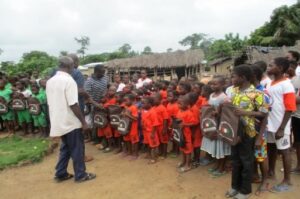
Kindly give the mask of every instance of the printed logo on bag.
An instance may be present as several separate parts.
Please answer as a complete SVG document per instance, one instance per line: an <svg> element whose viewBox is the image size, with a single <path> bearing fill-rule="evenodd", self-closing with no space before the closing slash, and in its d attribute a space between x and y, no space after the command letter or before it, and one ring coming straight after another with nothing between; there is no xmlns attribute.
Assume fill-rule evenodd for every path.
<svg viewBox="0 0 300 199"><path fill-rule="evenodd" d="M30 114L35 115L39 115L41 112L40 105L38 104L29 104L29 110Z"/></svg>
<svg viewBox="0 0 300 199"><path fill-rule="evenodd" d="M12 102L12 108L15 110L20 111L25 110L25 106L26 108L24 101L20 99L14 99Z"/></svg>
<svg viewBox="0 0 300 199"><path fill-rule="evenodd" d="M0 102L0 114L4 114L8 112L8 108L6 103Z"/></svg>
<svg viewBox="0 0 300 199"><path fill-rule="evenodd" d="M173 129L173 140L179 143L180 141L180 135L181 131L178 129Z"/></svg>
<svg viewBox="0 0 300 199"><path fill-rule="evenodd" d="M202 121L201 126L203 130L204 133L208 132L212 132L217 130L217 125L215 121L213 119L209 118L204 118Z"/></svg>
<svg viewBox="0 0 300 199"><path fill-rule="evenodd" d="M94 118L94 122L98 127L102 128L106 126L107 124L107 118L103 115L99 114L95 114Z"/></svg>
<svg viewBox="0 0 300 199"><path fill-rule="evenodd" d="M233 141L234 135L234 131L232 127L228 122L224 121L223 121L220 123L219 130L221 134L220 135L224 138L230 140L228 141Z"/></svg>

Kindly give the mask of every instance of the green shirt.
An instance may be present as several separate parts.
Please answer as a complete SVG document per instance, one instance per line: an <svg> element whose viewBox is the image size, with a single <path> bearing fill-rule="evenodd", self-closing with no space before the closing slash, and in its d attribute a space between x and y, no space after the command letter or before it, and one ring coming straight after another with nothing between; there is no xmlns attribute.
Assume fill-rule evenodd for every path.
<svg viewBox="0 0 300 199"><path fill-rule="evenodd" d="M5 86L5 89L10 89L11 91L12 85L11 83L7 83Z"/></svg>
<svg viewBox="0 0 300 199"><path fill-rule="evenodd" d="M4 88L4 90L0 90L0 96L4 98L6 101L7 102L9 102L11 99L12 90L7 88Z"/></svg>
<svg viewBox="0 0 300 199"><path fill-rule="evenodd" d="M32 97L38 99L38 100L40 103L41 104L45 104L46 102L46 98L45 93L41 92L43 93L39 92L38 94L32 94Z"/></svg>

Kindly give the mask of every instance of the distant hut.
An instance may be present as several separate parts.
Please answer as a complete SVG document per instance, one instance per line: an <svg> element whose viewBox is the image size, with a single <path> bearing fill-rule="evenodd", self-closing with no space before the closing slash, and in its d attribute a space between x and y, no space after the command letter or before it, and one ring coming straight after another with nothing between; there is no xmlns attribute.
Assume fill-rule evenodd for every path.
<svg viewBox="0 0 300 199"><path fill-rule="evenodd" d="M112 60L107 62L106 64L109 75L113 75L114 73L127 74L131 75L134 73L138 72L142 69L146 69L150 77L154 77L154 79L166 79L164 78L170 79L175 78L188 77L191 75L200 75L201 71L201 63L204 58L204 54L202 50L198 49L194 50L190 50L184 51L180 50L173 52L160 53L156 53L148 55L142 55L130 58L118 59Z"/></svg>
<svg viewBox="0 0 300 199"><path fill-rule="evenodd" d="M275 47L268 47L252 46L247 48L248 62L250 63L254 63L258 61L265 61L268 65L274 58L279 57L286 56L287 52L291 50L300 52L300 41L297 41L295 46L291 46Z"/></svg>
<svg viewBox="0 0 300 199"><path fill-rule="evenodd" d="M210 73L214 75L219 74L226 75L230 74L233 64L233 59L230 57L222 57L224 58L219 58L214 60L210 62L209 61L210 69Z"/></svg>

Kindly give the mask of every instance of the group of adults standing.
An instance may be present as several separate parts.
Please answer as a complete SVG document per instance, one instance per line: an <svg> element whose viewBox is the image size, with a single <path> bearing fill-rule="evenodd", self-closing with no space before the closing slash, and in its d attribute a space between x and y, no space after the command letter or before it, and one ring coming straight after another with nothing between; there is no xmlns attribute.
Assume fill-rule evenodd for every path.
<svg viewBox="0 0 300 199"><path fill-rule="evenodd" d="M75 53L59 58L58 68L55 69L47 83L46 89L51 127L50 132L50 137L61 137L61 142L59 158L56 168L55 179L58 183L75 177L75 182L82 182L94 179L96 175L92 173L87 173L85 165L85 154L84 137L83 133L89 129L88 125L84 118L84 113L85 99L91 98L92 101L99 102L105 96L109 83L109 79L105 74L105 66L100 64L95 66L93 74L85 81L84 77L78 68L79 64L79 59ZM134 75L136 80L135 84L136 88L139 88L146 84L153 82L148 78L146 70L142 70L140 79L138 76ZM75 176L67 172L67 167L70 159L72 157ZM116 74L115 81L120 92L125 86L125 84L121 82L121 78L118 79ZM130 81L128 75L126 81Z"/></svg>

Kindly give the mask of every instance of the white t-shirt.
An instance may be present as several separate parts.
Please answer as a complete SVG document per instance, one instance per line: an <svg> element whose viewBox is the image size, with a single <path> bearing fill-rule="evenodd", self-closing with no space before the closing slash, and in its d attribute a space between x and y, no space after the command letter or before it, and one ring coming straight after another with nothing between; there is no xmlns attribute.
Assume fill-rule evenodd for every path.
<svg viewBox="0 0 300 199"><path fill-rule="evenodd" d="M263 78L260 83L265 89L267 85L273 81L267 76L263 77Z"/></svg>
<svg viewBox="0 0 300 199"><path fill-rule="evenodd" d="M148 84L152 82L153 81L149 78L145 78L145 79L140 78L139 80L138 78L138 84L137 82L136 87L137 89L143 87L145 83L146 85L148 82Z"/></svg>
<svg viewBox="0 0 300 199"><path fill-rule="evenodd" d="M300 77L300 66L299 64L296 68L295 73L296 76Z"/></svg>
<svg viewBox="0 0 300 199"><path fill-rule="evenodd" d="M28 89L23 90L25 91L19 91L19 93L22 93L25 98L29 98L32 94L32 92Z"/></svg>
<svg viewBox="0 0 300 199"><path fill-rule="evenodd" d="M271 132L276 133L281 124L286 110L286 106L287 102L290 99L287 99L288 94L295 94L295 92L294 88L289 79L283 79L285 80L281 80L278 82L273 82L273 81L267 85L266 90L267 93L270 97L271 106L271 110L268 116L268 131ZM290 135L291 131L290 126L291 125L291 121L289 120L284 130L285 135Z"/></svg>
<svg viewBox="0 0 300 199"><path fill-rule="evenodd" d="M117 92L119 92L123 91L123 90L126 85L123 83L121 83L118 85Z"/></svg>
<svg viewBox="0 0 300 199"><path fill-rule="evenodd" d="M46 89L47 100L49 108L49 112L51 125L50 136L55 137L62 136L74 130L82 127L82 125L78 118L74 114L70 107L78 102L78 91L76 83L73 79L71 75L65 72L59 71L47 82Z"/></svg>
<svg viewBox="0 0 300 199"><path fill-rule="evenodd" d="M227 96L228 100L230 100L231 101L233 93L233 90L234 86L232 86L234 85L230 86L226 89L225 93Z"/></svg>

